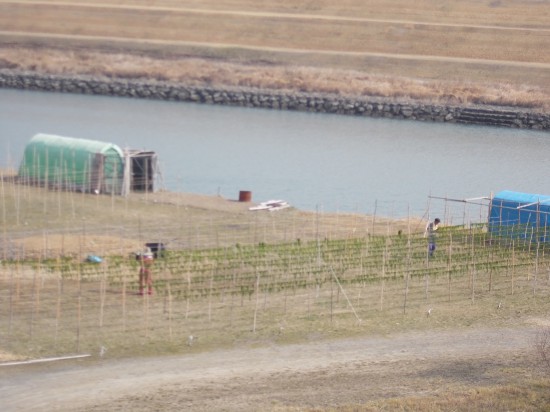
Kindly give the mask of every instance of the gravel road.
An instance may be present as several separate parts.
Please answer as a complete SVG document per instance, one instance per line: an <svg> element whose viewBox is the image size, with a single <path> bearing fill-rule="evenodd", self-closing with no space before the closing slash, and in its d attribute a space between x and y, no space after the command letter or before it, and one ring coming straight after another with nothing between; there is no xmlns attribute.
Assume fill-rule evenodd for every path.
<svg viewBox="0 0 550 412"><path fill-rule="evenodd" d="M384 337L368 337L281 346L227 350L180 356L116 360L107 356L27 365L0 366L0 397L3 411L103 411L143 410L188 411L296 410L362 403L381 398L414 395L433 395L452 387L471 387L506 383L507 376L499 371L532 362L533 342L537 327L522 326L517 328L493 329L481 328L453 331L410 332Z"/></svg>

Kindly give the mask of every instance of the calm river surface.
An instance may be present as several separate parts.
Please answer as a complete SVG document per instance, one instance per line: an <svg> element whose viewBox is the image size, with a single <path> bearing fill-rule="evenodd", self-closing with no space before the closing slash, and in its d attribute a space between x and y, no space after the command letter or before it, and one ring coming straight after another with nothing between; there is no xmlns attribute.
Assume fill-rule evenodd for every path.
<svg viewBox="0 0 550 412"><path fill-rule="evenodd" d="M237 199L240 190L251 190L255 202L282 198L300 209L372 213L376 204L377 212L389 215L405 216L409 213L421 216L427 211L429 195L462 198L486 196L504 189L549 194L548 177L550 173L550 133L497 128L266 110L134 99L21 91L0 89L0 167L19 165L26 142L38 132L111 142L123 147L157 151L160 160L164 187L169 190L216 195ZM431 207L442 209L442 202L431 199Z"/></svg>

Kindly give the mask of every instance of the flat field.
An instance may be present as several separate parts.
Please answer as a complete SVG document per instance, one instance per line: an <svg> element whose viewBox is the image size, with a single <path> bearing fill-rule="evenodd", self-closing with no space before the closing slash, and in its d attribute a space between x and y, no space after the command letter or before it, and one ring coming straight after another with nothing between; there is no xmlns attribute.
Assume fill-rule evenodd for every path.
<svg viewBox="0 0 550 412"><path fill-rule="evenodd" d="M429 259L421 222L414 218L397 221L376 216L306 213L291 208L275 212L250 212L246 203L214 197L167 193L136 195L126 199L64 192L19 185L7 180L0 186L1 211L0 316L0 394L4 410L197 410L351 411L356 410L540 410L550 405L548 377L550 366L542 356L549 349L536 343L550 336L550 262L544 245L501 243L479 225L441 227L435 256ZM139 264L134 255L147 242L165 242L167 249L151 268L154 280L152 294L138 295ZM85 261L89 253L104 258L100 264ZM85 358L50 360L77 355Z"/></svg>
<svg viewBox="0 0 550 412"><path fill-rule="evenodd" d="M281 1L275 2L233 1L179 1L103 2L91 0L71 1L2 1L0 5L0 68L69 74L86 74L174 81L201 86L244 87L408 99L429 100L433 102L461 104L498 104L548 110L550 87L550 57L545 51L550 49L550 9L548 1L447 1L423 0L412 3L407 1Z"/></svg>
<svg viewBox="0 0 550 412"><path fill-rule="evenodd" d="M548 410L550 367L538 342L549 335L550 264L547 251L536 244L522 248L495 243L481 227L442 228L435 260L427 257L421 222L415 219L396 221L375 216L304 213L290 208L277 214L249 212L246 204L218 198L166 193L136 195L125 199L51 191L1 181L0 348L2 359L16 361L77 354L91 355L80 360L0 366L0 394L3 410L341 410ZM0 1L0 69L180 82L197 86L240 87L369 96L461 104L501 104L549 111L550 83L550 1L252 1ZM133 254L148 242L167 242L168 255L154 263L154 294L137 296L138 265ZM106 258L100 265L84 261L89 253Z"/></svg>

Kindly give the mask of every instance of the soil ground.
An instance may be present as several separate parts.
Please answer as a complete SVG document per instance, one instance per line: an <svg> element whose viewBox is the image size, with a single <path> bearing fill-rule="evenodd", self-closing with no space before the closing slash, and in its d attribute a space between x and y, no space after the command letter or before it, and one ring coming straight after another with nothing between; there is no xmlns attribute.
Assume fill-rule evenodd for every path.
<svg viewBox="0 0 550 412"><path fill-rule="evenodd" d="M200 350L201 340L193 342L195 353L155 357L115 358L108 351L101 356L94 354L88 358L17 364L9 354L2 354L0 368L0 397L4 411L105 411L148 411L152 410L173 411L236 411L269 410L274 411L331 410L342 408L349 410L379 410L379 403L394 399L427 398L445 398L450 393L476 393L484 388L516 387L544 377L544 370L538 369L533 340L542 326L549 326L546 318L530 318L526 314L497 328L486 323L459 329L447 328L422 331L394 332L387 335L372 335L334 340L319 339L315 336L300 344L280 345L268 342L262 345L246 343L234 349ZM207 210L213 216L231 211L246 216L249 205L213 197L174 193L166 202L176 201L181 205ZM182 353L189 342L182 342Z"/></svg>
<svg viewBox="0 0 550 412"><path fill-rule="evenodd" d="M0 351L0 397L3 411L41 411L46 410L69 411L147 411L152 410L179 411L326 410L380 410L380 402L412 398L445 399L450 394L477 393L484 388L523 387L544 377L545 371L538 368L533 341L540 328L549 325L547 317L531 318L528 312L510 319L498 328L488 322L477 322L474 326L455 329L453 325L421 331L391 332L386 335L368 334L359 337L328 340L313 335L300 344L243 343L233 349L202 350L200 337L193 345L193 353L189 353L186 341L181 342L181 355L147 357L119 358L108 352L80 359L16 364L17 357ZM170 204L207 213L210 219L245 218L250 215L249 204L216 197L188 194L162 193L148 199L147 204ZM326 216L327 221L335 226L352 225L356 216ZM43 239L24 238L27 250L42 247ZM71 247L83 248L78 241L67 236L63 239L65 253ZM104 243L108 239L87 235L87 242ZM288 209L278 217L306 212ZM50 248L59 239L53 235L49 238ZM547 405L538 405L531 410L550 408L549 399ZM104 199L97 199L100 208ZM128 248L136 246L129 241Z"/></svg>
<svg viewBox="0 0 550 412"><path fill-rule="evenodd" d="M311 336L308 343L245 347L160 357L117 359L108 352L101 357L13 365L14 355L0 352L0 404L3 411L109 411L324 410L357 406L362 410L379 410L376 401L417 397L443 398L450 394L507 386L520 387L545 375L536 365L532 339L548 319L515 318L509 325L497 329L487 323L464 329L441 329L323 341ZM515 12L496 0L480 11L449 13L448 8L463 5L442 3L436 14L431 2L414 3L414 11L427 4L420 18L408 16L404 23L399 4L388 16L386 4L369 8L379 12L375 20L340 23L342 19L332 19L337 35L303 36L303 24L272 15L255 16L266 31L253 30L224 40L238 50L219 48L222 40L215 38L165 38L152 31L170 29L167 22L152 25L148 19L169 18L157 10L128 9L128 15L103 9L104 16L119 17L111 33L96 29L91 10L74 15L81 19L45 19L46 3L58 18L62 11L55 2L1 2L6 26L0 35L3 46L2 67L43 72L81 73L109 75L116 65L124 76L125 66L137 60L137 68L128 69L127 77L154 77L212 83L227 81L214 70L204 80L191 77L182 69L173 73L164 66L146 69L134 53L145 50L168 56L168 66L174 66L175 56L187 56L192 49L198 57L232 63L243 63L243 72L251 62L258 62L244 84L265 86L260 80L269 76L255 74L263 66L282 65L283 81L288 79L293 64L349 70L369 67L371 74L398 77L405 75L426 80L447 79L450 72L464 87L450 86L452 94L437 81L429 97L477 101L465 92L472 83L485 86L473 94L493 102L509 102L508 94L535 107L546 107L548 62L543 53L532 53L547 44L544 1L525 7L523 2L515 2L522 12ZM177 200L179 206L189 206L225 220L248 212L245 205L216 198L190 196L185 201ZM219 29L221 20L227 30L232 19L209 16L198 25L175 23L179 29L188 27L195 33L230 33ZM327 40L340 39L347 48L360 34L369 38L347 54L324 53ZM82 250L81 239L50 235L50 248ZM267 24L276 17L285 24L287 37L271 44L265 39L276 40ZM90 51L106 48L116 57L100 67ZM302 21L326 24L326 19L313 19L312 2L304 2ZM43 236L24 238L25 250L43 250ZM516 87L491 99L486 83ZM313 83L319 72L308 75L291 75L297 85ZM86 236L91 248L99 244L108 249L108 236ZM426 25L427 16L440 23L443 15L456 20L458 25ZM145 26L135 26L135 37L120 34L142 15ZM320 41L286 53L281 50L296 46L296 39ZM49 49L66 48L70 61L63 63ZM259 32L262 41L244 45L235 39L250 37ZM234 2L237 10L248 10L259 2ZM390 83L391 92L375 90L378 94L393 96L402 83ZM531 410L550 410L549 402L532 405ZM422 95L415 83L407 89L407 95ZM219 2L201 2L201 8L217 9ZM268 86L287 87L277 76ZM121 248L133 251L137 247L131 240ZM321 91L335 87L327 79L321 86ZM342 226L345 219L339 215L332 224ZM530 25L540 21L533 27L516 20L523 15ZM120 237L114 237L113 248L120 248ZM501 27L510 19L516 27ZM360 75L361 84L368 82L368 76ZM181 42L185 40L197 41L199 46ZM349 218L349 226L356 224L356 218ZM367 27L378 30L370 36ZM482 4L464 2L465 7ZM205 21L216 27L209 31ZM158 37L156 43L143 40ZM380 83L380 77L374 77L372 83ZM245 26L235 23L235 31ZM424 36L417 42L417 31ZM263 52L254 49L261 43ZM336 44L331 49L345 50ZM296 2L286 2L293 9ZM200 349L200 339L193 345ZM121 40L113 46L114 37Z"/></svg>
<svg viewBox="0 0 550 412"><path fill-rule="evenodd" d="M47 242L49 252L56 256L60 255L75 256L87 251L115 250L119 253L126 254L139 251L143 248L142 242L138 238L132 239L125 239L115 235L103 234L88 234L84 237L79 234L74 235L64 233L62 234L49 234ZM216 214L222 218L227 214L241 215L251 213L248 209L253 203L232 201L218 196L210 196L198 194L168 192L164 191L154 194L149 194L147 202L158 203L200 210L207 210L212 219ZM25 250L27 255L39 256L44 247L44 238L42 234L22 237L16 241L17 246Z"/></svg>
<svg viewBox="0 0 550 412"><path fill-rule="evenodd" d="M323 410L346 405L366 405L370 402L389 398L439 396L450 390L469 391L497 385L505 385L532 378L537 374L531 351L536 327L532 324L503 329L479 328L466 330L419 332L291 345L216 351L202 354L141 359L112 360L107 355L99 360L60 361L52 363L0 367L0 394L5 411L34 410L85 411L143 411L154 410L173 411L188 410L192 411L293 410Z"/></svg>
<svg viewBox="0 0 550 412"><path fill-rule="evenodd" d="M6 249L18 250L27 257L38 257L79 256L83 258L90 254L106 255L113 254L123 255L143 250L143 234L138 230L129 229L149 225L151 239L172 239L168 249L176 249L192 243L188 233L177 232L178 225L173 223L184 221L186 226L198 228L203 238L208 236L208 228L215 227L220 233L235 231L235 227L243 225L256 225L260 228L262 222L271 227L277 226L276 233L270 233L270 240L285 240L289 235L293 239L300 238L305 241L313 239L320 233L345 237L354 232L358 237L366 230L376 234L387 234L390 226L392 233L423 230L424 222L417 217L399 219L376 216L374 224L373 217L354 213L319 213L299 210L292 207L279 212L249 211L258 202L240 202L236 199L190 193L181 193L162 191L146 195L135 193L123 200L117 198L115 207L108 196L86 197L73 196L70 201L63 200L61 206L57 205L58 199L54 191L37 191L30 187L28 197L21 209L25 209L20 218L26 223L17 225L16 211L11 209L16 202L10 198L6 200L8 212L15 216L7 220L6 232L11 232L13 244L4 246L0 238L0 256L6 256ZM125 236L102 227L110 226L123 225L129 230ZM44 220L41 209L36 213L37 204L47 203L48 217ZM81 227L83 219L94 224L75 232L65 229ZM10 186L6 186L6 198L9 194ZM207 240L203 239L203 247L208 247ZM40 226L42 230L28 230ZM238 242L248 243L243 237ZM210 233L211 240L217 237ZM121 208L124 216L120 218Z"/></svg>

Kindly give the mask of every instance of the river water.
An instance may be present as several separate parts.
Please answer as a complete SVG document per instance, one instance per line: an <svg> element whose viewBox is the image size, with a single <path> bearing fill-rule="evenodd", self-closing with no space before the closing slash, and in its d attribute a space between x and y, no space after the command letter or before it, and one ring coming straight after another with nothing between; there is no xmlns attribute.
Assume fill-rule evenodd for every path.
<svg viewBox="0 0 550 412"><path fill-rule="evenodd" d="M375 211L392 216L425 215L428 207L439 209L450 207L433 197L469 198L488 195L505 189L536 193L550 194L547 180L550 173L550 133L510 129L281 111L120 98L10 90L0 90L0 167L18 166L26 143L37 132L112 142L122 147L153 150L159 154L163 186L168 190L217 195L236 200L241 190L251 191L255 202L282 198L299 209L368 213Z"/></svg>

